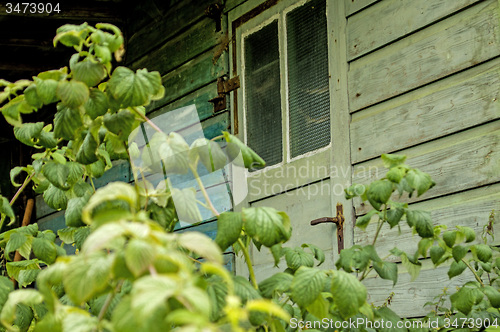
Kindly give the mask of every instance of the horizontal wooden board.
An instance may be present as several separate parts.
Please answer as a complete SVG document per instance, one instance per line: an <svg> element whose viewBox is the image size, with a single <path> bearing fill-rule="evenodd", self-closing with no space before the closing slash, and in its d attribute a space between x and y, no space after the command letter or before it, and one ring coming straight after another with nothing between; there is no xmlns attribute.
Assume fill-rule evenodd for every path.
<svg viewBox="0 0 500 332"><path fill-rule="evenodd" d="M500 121L495 121L481 126L398 152L407 156L407 164L430 174L437 185L422 196L411 198L412 202L453 193L498 182L500 178L500 128ZM354 166L353 183L367 184L386 175L386 170L383 166L380 157ZM369 204L362 203L357 199L355 200L356 216L368 212ZM403 194L403 200L408 198Z"/></svg>
<svg viewBox="0 0 500 332"><path fill-rule="evenodd" d="M230 11L236 7L247 1L248 0L228 0L225 2L224 13L226 13Z"/></svg>
<svg viewBox="0 0 500 332"><path fill-rule="evenodd" d="M212 48L219 43L224 35L222 31L216 32L216 21L206 18L192 26L188 30L163 44L160 48L153 50L149 53L131 65L132 69L145 68L151 71L159 71L161 75L164 75L188 61L208 50Z"/></svg>
<svg viewBox="0 0 500 332"><path fill-rule="evenodd" d="M220 77L228 73L228 57L224 52L214 65L213 58L213 53L209 51L185 64L168 74L162 77L164 88L165 86L165 95L161 100L153 101L150 106L152 110L165 105L215 81Z"/></svg>
<svg viewBox="0 0 500 332"><path fill-rule="evenodd" d="M345 4L346 17L351 15L374 3L375 3L380 0L344 0Z"/></svg>
<svg viewBox="0 0 500 332"><path fill-rule="evenodd" d="M208 101L214 98L217 96L217 83L212 83L174 102L160 108L156 110L148 110L148 116L152 119L155 117L179 108L184 107L191 105L195 105L200 119L202 121L210 117L214 114L214 109L213 104Z"/></svg>
<svg viewBox="0 0 500 332"><path fill-rule="evenodd" d="M347 33L347 39L348 61L361 56L371 51L418 30L439 20L480 0L456 0L452 1L444 0L431 1L425 0L387 0L380 2L349 18L346 29Z"/></svg>
<svg viewBox="0 0 500 332"><path fill-rule="evenodd" d="M178 1L177 5L173 6L164 13L160 11L158 15L147 25L141 28L137 28L131 27L129 35L129 39L127 47L127 60L129 63L148 53L154 48L171 38L177 35L199 20L204 17L206 8L213 3L213 0L189 0L187 1ZM151 9L150 12L153 13L155 9ZM139 7L143 7L142 1ZM131 21L139 21L136 19Z"/></svg>
<svg viewBox="0 0 500 332"><path fill-rule="evenodd" d="M37 222L38 223L38 227L40 231L47 230L52 230L55 234L59 229L66 228L64 213L66 211L59 211L57 212L49 215L39 219Z"/></svg>
<svg viewBox="0 0 500 332"><path fill-rule="evenodd" d="M500 73L498 69L500 65L500 59L495 59L465 71L385 102L353 114L350 129L352 162L356 163L394 151L418 144L500 118Z"/></svg>
<svg viewBox="0 0 500 332"><path fill-rule="evenodd" d="M499 3L495 0L491 0L480 3L414 34L357 60L351 63L348 75L349 95L349 107L352 112L373 104L398 95L497 56L500 54L499 27Z"/></svg>
<svg viewBox="0 0 500 332"><path fill-rule="evenodd" d="M367 287L368 295L368 303L373 303L377 306L382 305L391 293L394 292L389 308L401 317L421 317L426 315L431 310L422 306L429 301L434 301L435 297L443 293L443 289L446 287L450 295L456 292L456 286L462 285L466 282L475 280L472 274L469 270L464 271L461 275L449 280L447 273L449 266L444 265L434 269L431 261L424 261L422 269L415 281L411 281L411 276L400 267L400 271L398 275L398 282L394 288L391 280L383 280L378 277L364 279L363 284ZM448 300L445 304L448 308L450 304Z"/></svg>
<svg viewBox="0 0 500 332"><path fill-rule="evenodd" d="M409 208L417 210L430 211L434 225L446 225L449 230L454 230L456 225L471 227L476 233L476 243L482 242L481 235L483 231L483 227L488 223L488 219L492 210L500 211L500 184L490 185L492 186L483 187L414 204L410 204ZM384 257L388 255L390 250L396 247L410 254L412 254L417 251L417 246L420 239L419 235L413 235L411 230L408 226L405 221L401 221L401 235L397 227L390 229L386 224L381 230L377 239L376 246L377 251L380 257ZM354 233L355 243L364 246L372 243L376 229L376 217L372 221L365 231L355 227ZM494 224L494 233L499 235L500 229L500 223ZM389 256L388 261L400 261L399 257ZM498 244L500 240L498 238L492 243ZM493 240L489 236L488 240Z"/></svg>

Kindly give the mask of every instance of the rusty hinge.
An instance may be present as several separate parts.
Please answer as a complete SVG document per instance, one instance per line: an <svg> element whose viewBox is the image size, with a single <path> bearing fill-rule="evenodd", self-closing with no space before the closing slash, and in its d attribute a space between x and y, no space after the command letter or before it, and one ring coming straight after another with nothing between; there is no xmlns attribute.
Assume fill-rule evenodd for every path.
<svg viewBox="0 0 500 332"><path fill-rule="evenodd" d="M222 27L222 17L224 10L224 5L223 5L219 3L214 3L210 5L205 9L205 16L206 16L214 20L216 24L216 32L217 32L221 31Z"/></svg>
<svg viewBox="0 0 500 332"><path fill-rule="evenodd" d="M226 75L218 78L217 82L217 86L218 96L208 101L214 104L214 113L227 109L226 99L226 95L232 91L240 87L240 83L239 76L233 77L235 78L228 79Z"/></svg>
<svg viewBox="0 0 500 332"><path fill-rule="evenodd" d="M337 236L338 248L338 252L339 254L342 249L344 249L344 236L343 231L344 223L345 219L343 213L343 205L339 203L337 203L336 208L336 217L332 218L331 217L327 217L316 219L311 221L310 224L314 226L323 223L330 223L328 222L335 223L337 226Z"/></svg>

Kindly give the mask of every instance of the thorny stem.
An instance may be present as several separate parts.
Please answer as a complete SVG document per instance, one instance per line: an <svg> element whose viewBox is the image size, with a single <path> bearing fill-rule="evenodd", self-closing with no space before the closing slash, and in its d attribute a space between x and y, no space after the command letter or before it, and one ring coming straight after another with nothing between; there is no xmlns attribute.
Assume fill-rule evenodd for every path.
<svg viewBox="0 0 500 332"><path fill-rule="evenodd" d="M35 173L33 173L27 178L26 178L22 185L17 191L14 196L9 203L12 206L15 202L21 193L25 188L27 185L31 180L34 177Z"/></svg>
<svg viewBox="0 0 500 332"><path fill-rule="evenodd" d="M160 133L163 133L163 131L155 124L145 115L141 113L141 112L137 110L133 107L132 108L136 114L137 114L146 122L156 131Z"/></svg>
<svg viewBox="0 0 500 332"><path fill-rule="evenodd" d="M240 246L242 251L245 258L246 263L248 267L250 277L252 284L256 290L257 288L258 290L258 285L256 279L252 263L249 253L241 238L238 239L238 243Z"/></svg>
<svg viewBox="0 0 500 332"><path fill-rule="evenodd" d="M477 274L469 263L463 258L462 259L462 260L466 265L469 269L474 275L476 279L481 285L483 287L485 286L482 280Z"/></svg>

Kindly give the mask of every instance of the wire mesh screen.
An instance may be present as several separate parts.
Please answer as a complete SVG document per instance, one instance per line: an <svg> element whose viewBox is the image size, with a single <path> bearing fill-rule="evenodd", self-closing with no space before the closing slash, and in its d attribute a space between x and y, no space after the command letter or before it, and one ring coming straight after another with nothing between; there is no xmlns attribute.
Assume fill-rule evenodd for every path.
<svg viewBox="0 0 500 332"><path fill-rule="evenodd" d="M328 145L330 141L330 107L328 86L329 82L328 65L327 32L326 7L325 0L313 0L287 14L286 18L287 26L287 38L288 68L289 78L288 83L289 95L290 149L292 158Z"/></svg>
<svg viewBox="0 0 500 332"><path fill-rule="evenodd" d="M282 128L280 82L278 27L278 21L273 22L245 38L244 43L245 79L246 121L247 139L247 144L265 160L267 165L278 164L282 159Z"/></svg>

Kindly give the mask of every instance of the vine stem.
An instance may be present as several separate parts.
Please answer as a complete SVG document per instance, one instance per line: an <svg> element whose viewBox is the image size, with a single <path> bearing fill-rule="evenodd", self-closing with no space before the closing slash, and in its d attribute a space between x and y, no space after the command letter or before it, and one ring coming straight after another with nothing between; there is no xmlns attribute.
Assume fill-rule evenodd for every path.
<svg viewBox="0 0 500 332"><path fill-rule="evenodd" d="M104 317L104 316L114 297L121 287L123 283L123 280L121 280L117 285L112 293L109 293L102 308L101 309L98 316L98 320L101 321Z"/></svg>
<svg viewBox="0 0 500 332"><path fill-rule="evenodd" d="M485 286L482 280L477 274L469 263L463 258L462 259L462 260L466 265L469 269L474 275L476 279L481 285L483 287Z"/></svg>
<svg viewBox="0 0 500 332"><path fill-rule="evenodd" d="M252 284L255 289L258 289L258 285L256 279L253 267L249 253L247 248L244 244L240 237L239 239L238 237L238 243L240 246L242 251L245 258L246 263L248 267L250 277Z"/></svg>
<svg viewBox="0 0 500 332"><path fill-rule="evenodd" d="M140 112L134 108L132 106L132 108L135 112L137 114L146 122L156 131L160 133L163 133L163 131L155 124L145 115Z"/></svg>
<svg viewBox="0 0 500 332"><path fill-rule="evenodd" d="M197 182L208 205L208 206L214 215L218 217L220 215L213 205L210 199L201 179L196 169L196 168L191 165L189 166Z"/></svg>
<svg viewBox="0 0 500 332"><path fill-rule="evenodd" d="M20 195L23 190L24 190L27 185L31 180L34 176L35 174L34 172L27 178L26 178L22 185L17 191L14 196L9 203L12 206Z"/></svg>

